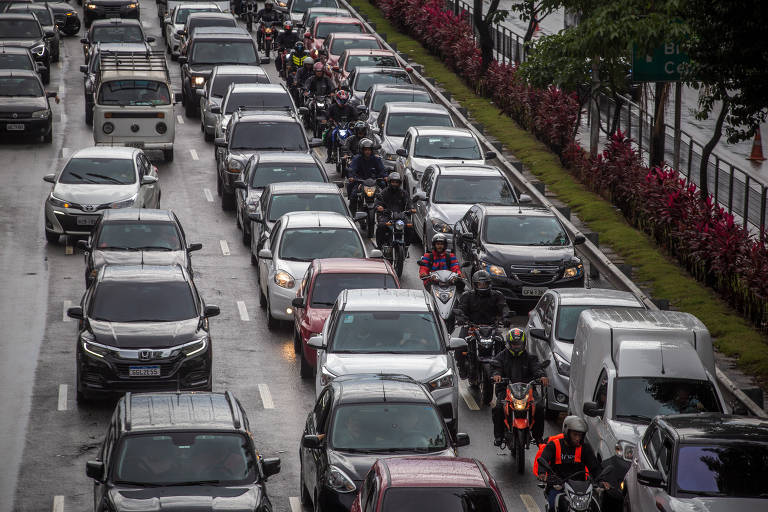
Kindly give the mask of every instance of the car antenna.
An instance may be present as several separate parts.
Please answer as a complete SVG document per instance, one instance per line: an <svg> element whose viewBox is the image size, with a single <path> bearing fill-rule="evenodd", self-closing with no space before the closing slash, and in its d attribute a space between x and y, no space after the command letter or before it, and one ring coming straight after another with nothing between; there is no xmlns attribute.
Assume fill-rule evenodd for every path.
<svg viewBox="0 0 768 512"><path fill-rule="evenodd" d="M663 376L666 372L665 371L664 361L663 350L663 342L660 342L659 348L660 352L661 364L661 373Z"/></svg>

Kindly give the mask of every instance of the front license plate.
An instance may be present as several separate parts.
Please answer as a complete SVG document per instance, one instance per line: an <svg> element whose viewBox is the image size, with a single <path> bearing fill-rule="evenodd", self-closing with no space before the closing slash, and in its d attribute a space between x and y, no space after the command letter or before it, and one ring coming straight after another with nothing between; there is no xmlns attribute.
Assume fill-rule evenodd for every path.
<svg viewBox="0 0 768 512"><path fill-rule="evenodd" d="M93 226L97 222L98 216L94 215L89 215L91 216L78 216L77 219L77 225L82 226Z"/></svg>
<svg viewBox="0 0 768 512"><path fill-rule="evenodd" d="M129 142L125 143L126 148L127 147L142 148L144 147L144 143L142 142Z"/></svg>
<svg viewBox="0 0 768 512"><path fill-rule="evenodd" d="M546 292L548 288L544 287L522 287L522 295L525 296L538 297L542 295Z"/></svg>
<svg viewBox="0 0 768 512"><path fill-rule="evenodd" d="M129 366L129 377L160 377L160 366Z"/></svg>
<svg viewBox="0 0 768 512"><path fill-rule="evenodd" d="M10 131L24 131L25 129L25 125L23 124L16 124L12 123L6 125L6 129Z"/></svg>

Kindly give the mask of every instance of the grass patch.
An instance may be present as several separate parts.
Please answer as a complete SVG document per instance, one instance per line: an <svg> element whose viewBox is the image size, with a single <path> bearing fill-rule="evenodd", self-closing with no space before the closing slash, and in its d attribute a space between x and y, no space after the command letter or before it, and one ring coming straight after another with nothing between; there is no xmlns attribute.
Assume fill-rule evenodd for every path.
<svg viewBox="0 0 768 512"><path fill-rule="evenodd" d="M703 321L716 341L717 350L727 355L737 357L739 366L765 383L768 378L768 345L767 340L714 292L697 281L660 250L650 238L627 223L621 214L608 202L586 189L560 164L559 159L531 134L521 128L511 119L494 106L490 100L477 95L449 68L412 38L397 31L375 6L363 0L352 0L351 5L377 25L377 31L386 34L389 42L397 45L398 51L410 56L413 61L423 65L425 75L432 77L456 99L487 132L507 146L519 159L587 224L591 230L599 233L601 242L609 246L627 262L632 265L635 279L648 288L653 296L668 299L677 309L689 312Z"/></svg>

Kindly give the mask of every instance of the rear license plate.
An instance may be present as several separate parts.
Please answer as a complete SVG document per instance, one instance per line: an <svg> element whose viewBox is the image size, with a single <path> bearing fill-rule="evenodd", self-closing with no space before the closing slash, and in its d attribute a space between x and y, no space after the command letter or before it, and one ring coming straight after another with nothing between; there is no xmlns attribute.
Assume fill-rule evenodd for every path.
<svg viewBox="0 0 768 512"><path fill-rule="evenodd" d="M544 287L522 287L522 295L525 296L538 297L542 295L546 292L548 288Z"/></svg>
<svg viewBox="0 0 768 512"><path fill-rule="evenodd" d="M94 215L89 215L91 216L78 216L77 219L77 225L82 226L93 226L97 222L98 216Z"/></svg>
<svg viewBox="0 0 768 512"><path fill-rule="evenodd" d="M6 129L10 131L24 131L25 129L25 125L20 123L18 124L11 123L6 125Z"/></svg>
<svg viewBox="0 0 768 512"><path fill-rule="evenodd" d="M144 147L144 143L142 142L129 142L125 143L126 148L127 147L142 148Z"/></svg>
<svg viewBox="0 0 768 512"><path fill-rule="evenodd" d="M160 377L160 366L129 366L129 377Z"/></svg>

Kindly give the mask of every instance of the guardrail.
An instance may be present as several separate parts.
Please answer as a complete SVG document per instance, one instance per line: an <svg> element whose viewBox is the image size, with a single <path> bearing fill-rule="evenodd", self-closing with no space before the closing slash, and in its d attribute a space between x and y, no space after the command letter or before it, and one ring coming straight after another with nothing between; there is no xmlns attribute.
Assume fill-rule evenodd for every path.
<svg viewBox="0 0 768 512"><path fill-rule="evenodd" d="M499 167L503 169L516 187L553 212L572 237L583 234L558 208L499 151L451 102L447 97L419 72L415 69L410 73L420 85L424 86L439 103L446 107L457 122L474 133L487 150L496 152ZM616 288L625 291L631 292L651 310L658 310L657 305L594 244L587 238L585 243L579 246L580 251L598 271L604 277ZM768 414L745 394L718 368L716 376L720 384L724 387L755 416L768 418ZM395 52L402 66L413 68L413 64L402 58L346 0L338 0L340 4L349 10L357 19L361 21L369 32L376 35L384 47Z"/></svg>

